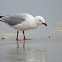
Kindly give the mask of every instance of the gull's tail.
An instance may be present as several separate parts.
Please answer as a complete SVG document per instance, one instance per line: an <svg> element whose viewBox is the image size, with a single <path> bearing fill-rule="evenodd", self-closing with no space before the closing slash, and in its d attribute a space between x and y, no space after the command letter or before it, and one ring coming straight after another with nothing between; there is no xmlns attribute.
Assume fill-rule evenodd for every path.
<svg viewBox="0 0 62 62"><path fill-rule="evenodd" d="M0 16L0 21L2 21L2 17L3 17L5 16Z"/></svg>

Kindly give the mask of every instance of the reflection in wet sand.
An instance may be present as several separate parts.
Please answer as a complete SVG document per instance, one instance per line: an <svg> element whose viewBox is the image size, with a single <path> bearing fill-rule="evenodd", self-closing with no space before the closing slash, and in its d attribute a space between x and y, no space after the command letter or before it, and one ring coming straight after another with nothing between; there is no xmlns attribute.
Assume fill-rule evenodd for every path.
<svg viewBox="0 0 62 62"><path fill-rule="evenodd" d="M25 48L25 39L23 42L23 48Z"/></svg>
<svg viewBox="0 0 62 62"><path fill-rule="evenodd" d="M46 53L48 53L44 50L42 50L35 48L30 48L26 47L25 49L25 46L17 48L15 47L16 48L12 47L8 47L8 46L9 45L5 46L5 49L2 45L0 48L0 61L3 62L12 62L10 61L15 62L20 62L18 61L23 62L46 62ZM23 46L25 44L24 42ZM10 44L10 46L11 46L11 45ZM24 48L23 49L23 47L24 47Z"/></svg>
<svg viewBox="0 0 62 62"><path fill-rule="evenodd" d="M17 40L17 48L19 48L19 42L22 42ZM25 48L25 40L23 40L23 48Z"/></svg>
<svg viewBox="0 0 62 62"><path fill-rule="evenodd" d="M19 48L19 43L17 39L17 48Z"/></svg>

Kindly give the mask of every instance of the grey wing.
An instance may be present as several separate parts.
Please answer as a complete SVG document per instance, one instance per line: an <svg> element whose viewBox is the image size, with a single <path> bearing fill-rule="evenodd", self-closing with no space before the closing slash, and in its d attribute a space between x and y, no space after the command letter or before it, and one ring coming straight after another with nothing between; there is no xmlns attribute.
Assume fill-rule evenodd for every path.
<svg viewBox="0 0 62 62"><path fill-rule="evenodd" d="M26 18L26 15L22 14L19 15L7 16L3 18L4 22L7 23L12 26L19 24L22 22L24 22Z"/></svg>

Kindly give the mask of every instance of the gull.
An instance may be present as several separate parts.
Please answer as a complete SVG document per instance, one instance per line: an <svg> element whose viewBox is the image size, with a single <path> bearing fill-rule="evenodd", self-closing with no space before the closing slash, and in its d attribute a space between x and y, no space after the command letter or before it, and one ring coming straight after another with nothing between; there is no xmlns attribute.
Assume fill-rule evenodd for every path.
<svg viewBox="0 0 62 62"><path fill-rule="evenodd" d="M43 24L43 25L47 26L47 25L43 17L41 16L35 16L35 17L30 14L26 13L17 13L17 14L6 16L0 16L0 21L1 21L5 23L11 27L17 30L17 35L16 40L18 41L19 40L18 37L19 31L23 31L23 34L24 38L22 39L26 40L31 40L30 39L26 39L25 36L25 35L24 31L27 30L34 29Z"/></svg>

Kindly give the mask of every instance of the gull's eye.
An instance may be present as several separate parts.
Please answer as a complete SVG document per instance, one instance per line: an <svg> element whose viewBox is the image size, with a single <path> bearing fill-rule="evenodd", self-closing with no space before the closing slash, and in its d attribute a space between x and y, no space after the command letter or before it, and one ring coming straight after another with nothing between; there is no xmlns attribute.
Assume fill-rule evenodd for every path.
<svg viewBox="0 0 62 62"><path fill-rule="evenodd" d="M39 21L41 21L40 19Z"/></svg>

